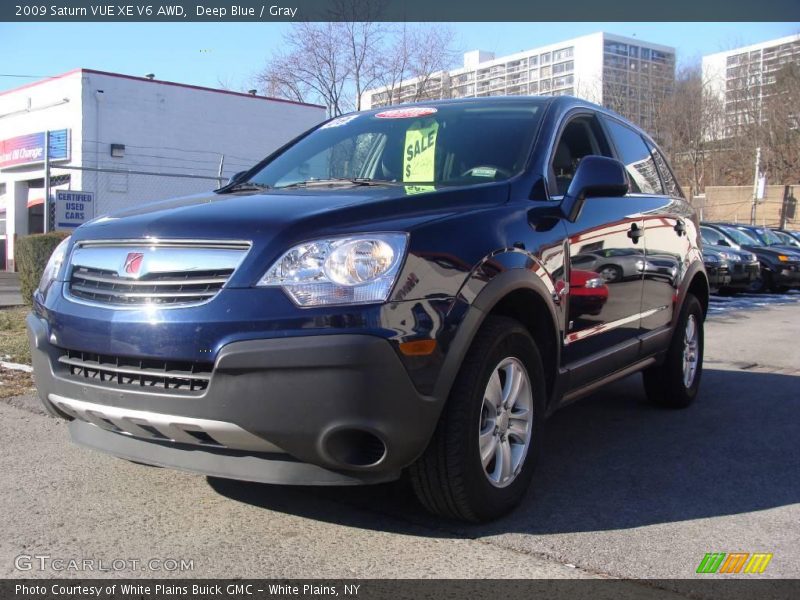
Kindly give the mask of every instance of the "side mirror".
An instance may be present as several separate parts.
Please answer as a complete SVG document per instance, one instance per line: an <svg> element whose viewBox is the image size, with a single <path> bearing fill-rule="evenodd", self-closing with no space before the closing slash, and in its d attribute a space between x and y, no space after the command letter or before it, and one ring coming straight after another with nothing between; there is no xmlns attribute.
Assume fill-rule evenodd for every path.
<svg viewBox="0 0 800 600"><path fill-rule="evenodd" d="M623 196L629 192L629 182L625 167L620 161L612 158L591 155L583 158L580 162L561 204L561 211L565 218L572 222L576 220L586 199L594 196L618 197Z"/></svg>
<svg viewBox="0 0 800 600"><path fill-rule="evenodd" d="M229 179L226 185L230 185L235 183L248 171L240 171L235 173L229 178Z"/></svg>

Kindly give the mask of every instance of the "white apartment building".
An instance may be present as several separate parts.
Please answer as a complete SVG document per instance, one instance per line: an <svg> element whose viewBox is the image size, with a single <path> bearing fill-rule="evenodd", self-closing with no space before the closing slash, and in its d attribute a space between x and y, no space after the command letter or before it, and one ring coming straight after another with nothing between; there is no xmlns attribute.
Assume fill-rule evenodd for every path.
<svg viewBox="0 0 800 600"><path fill-rule="evenodd" d="M737 126L755 122L761 118L761 109L764 99L770 95L778 71L790 63L800 65L800 33L790 36L771 40L748 46L704 56L702 60L703 78L710 90L724 101L725 113L725 135L735 135Z"/></svg>
<svg viewBox="0 0 800 600"><path fill-rule="evenodd" d="M491 96L499 95L572 95L609 107L647 129L651 125L655 108L660 100L673 87L675 75L675 48L602 32L587 35L497 58L493 53L477 50L465 53L463 67L422 78L408 79L393 87L385 87L368 90L362 95L362 107L368 108L432 99Z"/></svg>
<svg viewBox="0 0 800 600"><path fill-rule="evenodd" d="M325 107L242 93L87 69L79 69L0 93L0 268L14 269L14 237L43 231L45 190L44 148L45 132L50 134L50 205L60 190L87 192L92 202L86 202L78 220L84 220L151 201L214 189L232 173L247 169L297 135L325 119ZM67 229L77 223L62 224L53 219L55 228Z"/></svg>

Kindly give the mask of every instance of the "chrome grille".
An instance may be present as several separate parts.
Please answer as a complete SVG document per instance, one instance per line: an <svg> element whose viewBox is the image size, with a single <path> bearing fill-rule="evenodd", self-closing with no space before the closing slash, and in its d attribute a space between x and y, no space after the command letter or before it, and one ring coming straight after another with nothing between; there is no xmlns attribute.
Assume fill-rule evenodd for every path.
<svg viewBox="0 0 800 600"><path fill-rule="evenodd" d="M70 350L62 350L63 354L57 358L63 373L70 378L113 386L137 387L150 389L155 388L171 392L202 393L209 385L213 364L201 362L166 361L115 356Z"/></svg>
<svg viewBox="0 0 800 600"><path fill-rule="evenodd" d="M79 242L71 255L67 293L72 299L116 308L134 308L154 305L167 307L192 305L210 300L223 288L250 248L249 242L237 241L211 241L145 240L95 240Z"/></svg>
<svg viewBox="0 0 800 600"><path fill-rule="evenodd" d="M105 303L123 305L196 303L214 297L233 273L233 269L208 271L174 272L150 274L137 279L121 277L118 273L106 270L78 266L73 268L70 283L70 292L74 297Z"/></svg>

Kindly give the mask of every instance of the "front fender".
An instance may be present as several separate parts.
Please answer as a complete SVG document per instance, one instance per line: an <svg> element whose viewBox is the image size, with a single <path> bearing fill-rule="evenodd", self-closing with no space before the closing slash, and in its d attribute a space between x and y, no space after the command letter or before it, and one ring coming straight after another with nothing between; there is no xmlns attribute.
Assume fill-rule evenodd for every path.
<svg viewBox="0 0 800 600"><path fill-rule="evenodd" d="M459 323L457 331L450 344L434 390L434 396L443 400L448 397L463 360L484 320L501 301L513 292L524 290L537 296L540 306L546 306L554 330L552 347L560 352L560 342L558 335L560 328L560 317L553 299L558 297L552 280L537 260L523 252L509 252L488 257L473 272L462 288L450 314L458 315ZM500 265L513 267L497 271L489 278L491 269ZM560 359L556 356L556 365Z"/></svg>

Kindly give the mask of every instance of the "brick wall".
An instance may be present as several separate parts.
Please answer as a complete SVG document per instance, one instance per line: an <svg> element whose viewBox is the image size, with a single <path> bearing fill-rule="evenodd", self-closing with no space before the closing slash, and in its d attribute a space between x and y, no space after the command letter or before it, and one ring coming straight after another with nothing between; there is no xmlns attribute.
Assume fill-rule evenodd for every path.
<svg viewBox="0 0 800 600"><path fill-rule="evenodd" d="M749 186L708 186L705 190L705 201L695 201L703 220L708 221L717 221L749 223L750 219L753 188ZM774 227L779 227L784 193L784 185L771 185L767 186L764 200L758 202L756 210L756 224ZM787 228L800 230L800 207L795 207L794 218L787 218L786 224ZM795 198L800 197L800 185L791 187Z"/></svg>

